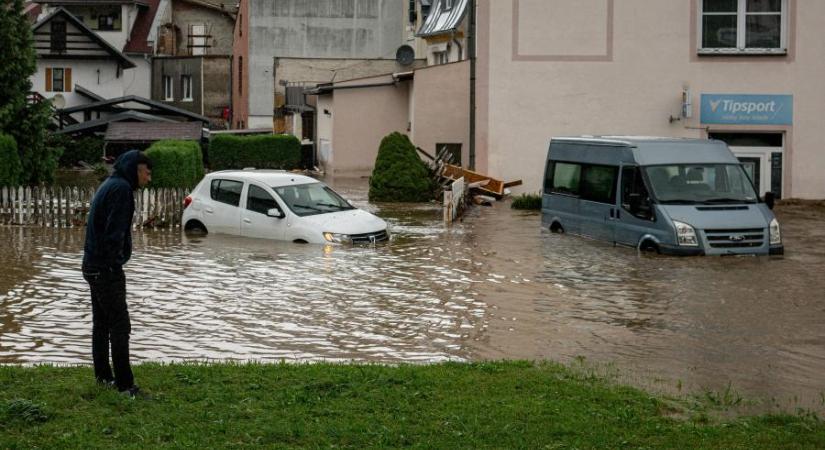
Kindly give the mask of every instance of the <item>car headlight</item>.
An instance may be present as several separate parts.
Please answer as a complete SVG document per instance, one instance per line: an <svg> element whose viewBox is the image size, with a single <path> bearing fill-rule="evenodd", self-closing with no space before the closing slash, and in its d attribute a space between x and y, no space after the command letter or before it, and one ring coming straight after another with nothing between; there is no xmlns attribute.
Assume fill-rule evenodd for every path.
<svg viewBox="0 0 825 450"><path fill-rule="evenodd" d="M781 244L781 233L780 226L778 221L775 217L770 223L769 227L770 245L777 245Z"/></svg>
<svg viewBox="0 0 825 450"><path fill-rule="evenodd" d="M332 243L347 244L352 242L352 241L349 235L329 232L324 232L323 235L326 241Z"/></svg>
<svg viewBox="0 0 825 450"><path fill-rule="evenodd" d="M676 230L677 240L678 245L683 246L698 246L698 241L695 229L690 225L674 220L673 223Z"/></svg>

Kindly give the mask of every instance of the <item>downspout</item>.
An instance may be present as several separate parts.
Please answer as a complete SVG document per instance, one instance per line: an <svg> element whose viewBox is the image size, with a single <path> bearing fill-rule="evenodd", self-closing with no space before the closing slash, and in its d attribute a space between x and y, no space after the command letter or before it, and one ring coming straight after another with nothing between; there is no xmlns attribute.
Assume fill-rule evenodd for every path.
<svg viewBox="0 0 825 450"><path fill-rule="evenodd" d="M462 61L463 59L463 48L459 40L455 37L455 33L453 31L453 37L452 41L458 48L459 53L457 62L458 61Z"/></svg>
<svg viewBox="0 0 825 450"><path fill-rule="evenodd" d="M470 59L470 86L469 137L469 170L475 170L476 162L476 154L475 150L476 138L476 0L469 0L469 11L470 23L468 35L468 55Z"/></svg>

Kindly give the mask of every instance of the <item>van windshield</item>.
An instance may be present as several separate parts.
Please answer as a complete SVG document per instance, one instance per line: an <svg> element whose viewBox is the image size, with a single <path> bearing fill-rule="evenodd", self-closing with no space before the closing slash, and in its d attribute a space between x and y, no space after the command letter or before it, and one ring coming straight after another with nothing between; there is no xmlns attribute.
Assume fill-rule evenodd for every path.
<svg viewBox="0 0 825 450"><path fill-rule="evenodd" d="M740 165L734 164L692 164L688 165L666 165L645 167L647 177L657 201L664 204L708 204L755 203L759 200L752 183Z"/></svg>
<svg viewBox="0 0 825 450"><path fill-rule="evenodd" d="M320 182L307 184L277 187L273 187L273 189L296 215L301 216L306 216L355 209L349 203L327 186Z"/></svg>

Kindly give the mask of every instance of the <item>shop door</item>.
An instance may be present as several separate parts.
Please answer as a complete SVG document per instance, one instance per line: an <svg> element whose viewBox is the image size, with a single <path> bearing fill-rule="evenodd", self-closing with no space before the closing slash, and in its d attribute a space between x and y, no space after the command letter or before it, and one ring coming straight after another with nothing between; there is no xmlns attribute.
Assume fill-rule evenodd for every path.
<svg viewBox="0 0 825 450"><path fill-rule="evenodd" d="M729 147L742 164L745 171L751 179L760 197L769 191L774 193L779 198L781 198L782 166L782 147Z"/></svg>
<svg viewBox="0 0 825 450"><path fill-rule="evenodd" d="M761 158L753 157L738 157L739 161L741 162L744 169L746 173L752 182L757 192L761 192L761 185L760 170L762 162L761 163Z"/></svg>

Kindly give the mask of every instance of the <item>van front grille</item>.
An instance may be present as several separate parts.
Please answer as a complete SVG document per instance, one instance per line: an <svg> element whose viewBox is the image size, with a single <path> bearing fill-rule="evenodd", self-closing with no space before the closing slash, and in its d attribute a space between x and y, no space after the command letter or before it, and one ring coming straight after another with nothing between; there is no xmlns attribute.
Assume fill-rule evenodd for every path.
<svg viewBox="0 0 825 450"><path fill-rule="evenodd" d="M382 230L370 233L356 234L350 235L353 244L368 244L384 242L389 240L389 236L386 230Z"/></svg>
<svg viewBox="0 0 825 450"><path fill-rule="evenodd" d="M760 247L764 244L765 234L765 229L708 229L704 231L706 239L712 248L751 248Z"/></svg>

